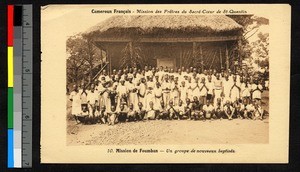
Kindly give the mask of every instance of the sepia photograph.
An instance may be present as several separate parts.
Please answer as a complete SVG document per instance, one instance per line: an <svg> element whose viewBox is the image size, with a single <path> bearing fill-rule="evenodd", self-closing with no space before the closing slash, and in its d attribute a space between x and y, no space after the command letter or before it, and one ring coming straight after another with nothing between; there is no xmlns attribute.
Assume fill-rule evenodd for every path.
<svg viewBox="0 0 300 172"><path fill-rule="evenodd" d="M269 90L269 47L268 18L254 15L130 15L126 16L114 15L83 32L69 37L66 42L67 64L67 140L67 145L98 145L151 144L218 144L268 143L269 119Z"/></svg>
<svg viewBox="0 0 300 172"><path fill-rule="evenodd" d="M289 109L290 33L290 5L269 5L237 4L217 5L190 4L148 5L98 5L49 5L41 7L41 30L42 64L41 87L42 91L41 118L41 163L190 163L263 163L288 162Z"/></svg>

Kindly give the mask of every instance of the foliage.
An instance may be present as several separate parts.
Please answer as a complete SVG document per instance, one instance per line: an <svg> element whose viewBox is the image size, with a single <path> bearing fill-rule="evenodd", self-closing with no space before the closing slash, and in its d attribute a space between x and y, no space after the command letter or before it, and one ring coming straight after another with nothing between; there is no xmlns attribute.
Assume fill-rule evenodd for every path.
<svg viewBox="0 0 300 172"><path fill-rule="evenodd" d="M227 15L241 25L243 26L243 34L238 46L238 51L240 56L242 60L248 58L252 58L252 56L257 56L265 59L263 59L264 63L259 63L261 66L261 64L268 65L268 56L269 36L268 34L256 33L259 31L259 27L263 25L269 25L269 20L263 17L259 17L251 15ZM252 43L249 42L249 38L250 38L255 35L259 36L257 37L260 39Z"/></svg>
<svg viewBox="0 0 300 172"><path fill-rule="evenodd" d="M73 83L77 83L78 85L78 82L84 79L88 79L90 81L93 76L92 70L96 67L97 67L97 64L101 63L102 58L101 54L101 50L94 46L90 38L86 36L79 35L75 35L67 39L66 47L67 53L67 84Z"/></svg>

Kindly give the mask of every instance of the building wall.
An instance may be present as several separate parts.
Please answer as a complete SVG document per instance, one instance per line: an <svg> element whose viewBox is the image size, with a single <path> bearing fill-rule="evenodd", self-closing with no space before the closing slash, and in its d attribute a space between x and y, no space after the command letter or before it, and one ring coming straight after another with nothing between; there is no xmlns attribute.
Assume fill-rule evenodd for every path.
<svg viewBox="0 0 300 172"><path fill-rule="evenodd" d="M132 43L133 54L139 54L143 60L138 60L137 67L144 67L145 65L152 66L156 67L157 63L157 59L164 58L175 58L176 68L183 66L188 67L194 67L201 68L201 48L204 66L204 69L215 69L220 70L221 66L226 69L226 46L228 51L230 66L232 67L233 62L236 57L236 53L233 53L237 46L236 42L232 41L228 41L226 42L216 42L196 43L196 51L194 52L195 58L193 58L193 44L188 42L189 43ZM120 69L123 62L122 59L126 53L128 57L128 46L126 52L125 48L129 43L102 43L106 48L108 56L108 59L111 59L111 65L112 69ZM132 61L128 62L131 63Z"/></svg>

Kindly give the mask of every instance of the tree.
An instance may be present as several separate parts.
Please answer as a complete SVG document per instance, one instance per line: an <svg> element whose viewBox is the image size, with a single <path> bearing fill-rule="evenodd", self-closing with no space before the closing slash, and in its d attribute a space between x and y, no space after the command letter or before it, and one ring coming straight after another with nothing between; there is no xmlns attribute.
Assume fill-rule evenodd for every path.
<svg viewBox="0 0 300 172"><path fill-rule="evenodd" d="M267 33L264 34L261 32L257 35L259 39L256 41L252 43L254 48L254 56L257 57L257 61L260 67L263 67L268 66L269 62L269 48L268 50L269 42L269 34Z"/></svg>
<svg viewBox="0 0 300 172"><path fill-rule="evenodd" d="M92 80L93 76L93 69L98 66L101 62L101 50L96 47L93 43L91 38L85 35L84 36L80 35L76 35L71 37L67 40L67 56L68 54L67 61L67 80L68 84L73 83L77 83L81 80L87 78L86 76L88 76L88 83Z"/></svg>
<svg viewBox="0 0 300 172"><path fill-rule="evenodd" d="M263 17L259 17L252 15L227 15L234 20L243 27L243 30L242 37L237 47L238 53L240 57L240 61L241 60L248 58L252 58L251 57L256 50L257 50L256 45L254 45L249 42L249 38L250 38L255 35L256 35L259 30L259 27L263 25L267 25L269 24L269 20ZM267 43L264 47L260 47L264 49L263 51L268 51L268 45Z"/></svg>

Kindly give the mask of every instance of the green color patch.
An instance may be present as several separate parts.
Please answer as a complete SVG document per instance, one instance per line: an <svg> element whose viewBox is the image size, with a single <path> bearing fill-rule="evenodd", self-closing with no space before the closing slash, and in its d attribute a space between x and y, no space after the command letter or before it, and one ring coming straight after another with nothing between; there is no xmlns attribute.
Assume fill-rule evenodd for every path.
<svg viewBox="0 0 300 172"><path fill-rule="evenodd" d="M13 89L14 88L10 87L8 89L8 129L13 129Z"/></svg>

